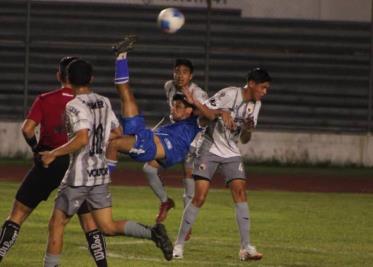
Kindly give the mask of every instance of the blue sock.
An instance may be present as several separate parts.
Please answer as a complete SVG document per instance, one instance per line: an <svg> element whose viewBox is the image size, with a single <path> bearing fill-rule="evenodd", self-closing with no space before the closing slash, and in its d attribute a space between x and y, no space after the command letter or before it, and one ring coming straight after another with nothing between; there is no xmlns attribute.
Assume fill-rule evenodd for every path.
<svg viewBox="0 0 373 267"><path fill-rule="evenodd" d="M116 169L118 161L106 159L108 167L109 173L110 174L112 174Z"/></svg>
<svg viewBox="0 0 373 267"><path fill-rule="evenodd" d="M126 53L123 53L119 55L116 60L115 71L115 84L121 84L128 83L129 79L128 60L127 62Z"/></svg>

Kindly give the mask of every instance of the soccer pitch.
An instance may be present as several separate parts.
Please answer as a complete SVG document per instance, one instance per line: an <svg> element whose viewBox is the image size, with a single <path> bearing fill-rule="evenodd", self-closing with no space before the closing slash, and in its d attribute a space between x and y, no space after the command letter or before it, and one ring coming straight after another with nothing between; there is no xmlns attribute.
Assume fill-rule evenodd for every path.
<svg viewBox="0 0 373 267"><path fill-rule="evenodd" d="M251 227L251 241L264 256L263 260L256 262L242 262L238 261L239 238L230 191L213 189L209 194L207 201L201 210L194 226L191 240L186 243L183 260L168 262L164 260L160 251L151 241L124 237L106 238L109 266L255 266L268 267L313 266L318 267L327 266L350 267L373 266L373 194L300 193L261 191L249 191L248 195L252 222ZM42 204L31 216L21 229L20 235L15 245L0 265L5 267L42 266L47 234L47 224L53 202L54 194L48 202ZM145 224L153 224L158 207L158 202L148 187L131 187L113 186L111 190L113 194L113 211L115 218L136 220ZM65 230L65 240L61 266L78 267L95 266L86 247L86 240L75 217ZM165 223L171 238L175 241L182 211L182 189L169 188L168 192L176 201L176 209L171 211ZM0 182L0 221L4 220L9 212L18 183Z"/></svg>

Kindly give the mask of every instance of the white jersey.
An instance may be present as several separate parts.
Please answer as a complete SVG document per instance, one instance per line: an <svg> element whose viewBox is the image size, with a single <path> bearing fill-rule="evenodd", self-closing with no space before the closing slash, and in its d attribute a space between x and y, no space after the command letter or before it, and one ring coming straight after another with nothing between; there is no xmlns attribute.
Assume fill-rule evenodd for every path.
<svg viewBox="0 0 373 267"><path fill-rule="evenodd" d="M191 84L190 82L189 90L192 94L193 98L197 100L202 103L204 103L208 98L208 97L207 93L196 84L192 82ZM173 98L176 93L181 93L175 86L173 80L168 80L164 85L164 87L168 103L170 108L171 108ZM191 144L192 147L196 147L197 145L198 140L200 139L201 135L202 132L199 132L194 139Z"/></svg>
<svg viewBox="0 0 373 267"><path fill-rule="evenodd" d="M211 109L220 109L230 111L237 127L234 131L231 131L226 128L221 118L209 123L202 142L202 146L209 146L209 152L221 157L227 158L229 157L242 156L237 145L242 125L246 118L252 117L254 121L254 125L256 126L259 112L261 105L261 101L252 101L246 102L243 100L242 93L243 88L237 87L228 87L219 91L212 97L205 102L205 105Z"/></svg>
<svg viewBox="0 0 373 267"><path fill-rule="evenodd" d="M106 184L110 182L110 177L106 161L105 154L111 130L118 127L119 123L112 109L109 99L103 96L93 93L78 95L66 105L66 123L68 135L70 140L78 131L84 129L88 129L89 139L89 144L70 155L70 164L62 182L71 186L90 186Z"/></svg>
<svg viewBox="0 0 373 267"><path fill-rule="evenodd" d="M204 103L208 98L208 96L206 92L197 85L196 84L192 82L189 87L188 89L192 94L193 98L197 100L202 103ZM179 92L179 93L183 93L174 86L173 80L168 80L164 85L164 87L168 103L171 108L172 104L172 100L175 94Z"/></svg>

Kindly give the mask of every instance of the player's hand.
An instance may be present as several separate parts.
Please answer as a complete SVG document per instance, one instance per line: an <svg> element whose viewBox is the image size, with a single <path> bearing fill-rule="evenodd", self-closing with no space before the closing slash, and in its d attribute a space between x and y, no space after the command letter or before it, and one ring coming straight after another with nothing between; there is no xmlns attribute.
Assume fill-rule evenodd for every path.
<svg viewBox="0 0 373 267"><path fill-rule="evenodd" d="M185 100L189 103L193 105L195 101L193 95L192 96L192 92L189 91L188 87L183 87L181 90L182 92L185 96Z"/></svg>
<svg viewBox="0 0 373 267"><path fill-rule="evenodd" d="M53 151L43 151L45 152L40 152L41 158L44 168L48 168L48 167L50 164L51 163L55 160L56 156L51 152Z"/></svg>
<svg viewBox="0 0 373 267"><path fill-rule="evenodd" d="M230 112L228 111L222 111L221 113L221 117L226 128L230 130L234 130L236 129L236 125L233 118L232 117Z"/></svg>
<svg viewBox="0 0 373 267"><path fill-rule="evenodd" d="M255 128L255 122L253 117L251 116L246 119L245 120L243 126L243 128L247 130L251 130Z"/></svg>

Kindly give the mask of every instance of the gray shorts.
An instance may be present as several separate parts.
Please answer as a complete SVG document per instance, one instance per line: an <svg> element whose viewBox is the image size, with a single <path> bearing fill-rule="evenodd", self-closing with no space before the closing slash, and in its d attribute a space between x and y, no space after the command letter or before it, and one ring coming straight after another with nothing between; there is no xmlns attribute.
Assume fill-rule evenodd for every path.
<svg viewBox="0 0 373 267"><path fill-rule="evenodd" d="M193 176L198 176L207 179L211 181L213 176L218 168L222 172L225 177L225 183L229 183L231 181L235 179L246 179L244 167L242 160L240 156L227 158L217 156L217 155L205 151L205 152L199 155L195 159L194 163Z"/></svg>
<svg viewBox="0 0 373 267"><path fill-rule="evenodd" d="M188 153L185 158L184 163L184 168L193 169L194 165L194 160L196 157L196 147L190 146L189 152Z"/></svg>
<svg viewBox="0 0 373 267"><path fill-rule="evenodd" d="M62 184L59 189L57 197L55 201L55 208L62 210L67 216L73 216L78 210L85 200L90 211L94 210L106 208L112 206L112 199L111 194L109 191L108 184L93 186L84 186L74 187L64 184Z"/></svg>

